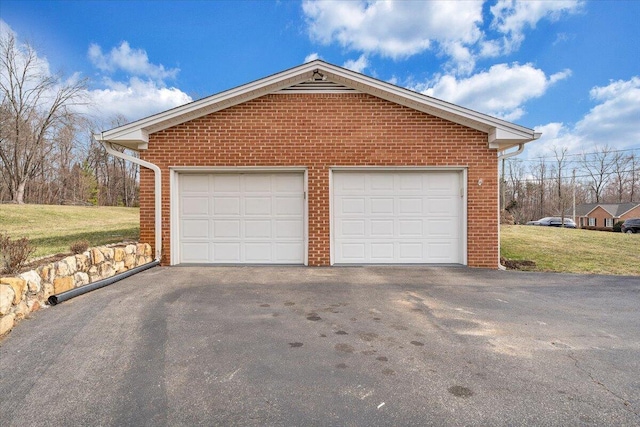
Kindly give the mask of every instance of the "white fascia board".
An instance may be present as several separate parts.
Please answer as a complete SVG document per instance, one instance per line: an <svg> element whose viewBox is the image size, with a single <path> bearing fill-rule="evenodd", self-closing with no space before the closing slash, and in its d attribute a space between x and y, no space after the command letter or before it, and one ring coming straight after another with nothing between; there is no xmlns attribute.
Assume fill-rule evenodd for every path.
<svg viewBox="0 0 640 427"><path fill-rule="evenodd" d="M131 148L145 149L148 139L148 135L205 115L269 94L310 79L316 70L324 75L329 79L377 97L487 133L490 147L502 149L537 139L534 132L530 129L462 107L375 79L319 60L315 60L256 81L175 108L102 133L104 139Z"/></svg>
<svg viewBox="0 0 640 427"><path fill-rule="evenodd" d="M302 66L279 73L266 78L237 87L157 114L102 133L105 140L116 143L131 145L138 144L143 145L148 143L148 135L205 115L236 105L309 79L318 66L308 62Z"/></svg>
<svg viewBox="0 0 640 427"><path fill-rule="evenodd" d="M510 129L499 128L497 127L491 130L488 136L489 148L493 148L502 150L537 139L542 135L539 133L531 133L531 132L524 134L521 132L515 132Z"/></svg>
<svg viewBox="0 0 640 427"><path fill-rule="evenodd" d="M117 128L109 132L103 132L98 134L94 134L94 138L98 141L106 141L137 151L148 148L149 133L142 129L138 128L130 129L125 129L119 132L113 132L121 128Z"/></svg>
<svg viewBox="0 0 640 427"><path fill-rule="evenodd" d="M378 97L439 117L443 118L474 129L489 133L493 130L499 130L517 136L513 141L505 139L504 143L522 143L537 139L535 132L531 129L441 100L356 73L352 71L321 62L318 68L321 72L325 72L330 79Z"/></svg>

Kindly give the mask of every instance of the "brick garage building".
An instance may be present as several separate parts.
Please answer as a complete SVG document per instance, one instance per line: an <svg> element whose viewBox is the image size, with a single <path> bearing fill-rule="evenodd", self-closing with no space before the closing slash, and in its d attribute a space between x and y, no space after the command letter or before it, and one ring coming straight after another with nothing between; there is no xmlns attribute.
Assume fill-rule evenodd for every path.
<svg viewBox="0 0 640 427"><path fill-rule="evenodd" d="M153 244L164 265L193 263L232 264L299 264L304 265L437 263L497 268L499 264L498 158L507 152L539 137L533 130L435 99L318 60L174 109L95 135L111 152L114 144L138 151L142 162L140 177L141 240Z"/></svg>

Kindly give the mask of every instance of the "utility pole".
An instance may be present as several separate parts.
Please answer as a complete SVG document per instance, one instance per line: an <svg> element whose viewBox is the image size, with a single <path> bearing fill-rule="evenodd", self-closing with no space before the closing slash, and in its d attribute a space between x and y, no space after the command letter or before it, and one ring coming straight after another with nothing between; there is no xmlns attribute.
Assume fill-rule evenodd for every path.
<svg viewBox="0 0 640 427"><path fill-rule="evenodd" d="M576 221L576 181L575 183L576 177L576 171L577 170L573 169L572 177L573 197L573 218L574 224Z"/></svg>

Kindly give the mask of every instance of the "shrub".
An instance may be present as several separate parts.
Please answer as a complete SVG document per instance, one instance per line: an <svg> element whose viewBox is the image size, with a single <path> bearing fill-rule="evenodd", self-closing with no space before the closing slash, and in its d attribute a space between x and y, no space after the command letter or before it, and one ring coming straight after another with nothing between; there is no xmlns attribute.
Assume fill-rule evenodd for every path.
<svg viewBox="0 0 640 427"><path fill-rule="evenodd" d="M0 273L13 274L17 273L23 267L30 256L32 255L36 248L32 246L28 238L25 237L12 240L6 233L0 233Z"/></svg>
<svg viewBox="0 0 640 427"><path fill-rule="evenodd" d="M614 224L613 229L614 232L621 232L621 227L624 222L625 221L619 221Z"/></svg>
<svg viewBox="0 0 640 427"><path fill-rule="evenodd" d="M89 241L85 240L80 240L73 242L70 246L70 251L75 254L80 254L84 252L88 249L90 245Z"/></svg>

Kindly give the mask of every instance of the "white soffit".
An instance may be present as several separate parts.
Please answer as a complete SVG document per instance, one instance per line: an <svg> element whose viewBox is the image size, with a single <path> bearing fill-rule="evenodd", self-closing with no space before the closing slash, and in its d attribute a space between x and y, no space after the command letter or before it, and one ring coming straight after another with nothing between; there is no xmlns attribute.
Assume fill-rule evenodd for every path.
<svg viewBox="0 0 640 427"><path fill-rule="evenodd" d="M390 84L319 60L316 60L247 84L213 95L101 133L95 137L137 150L147 149L148 135L177 125L271 93L312 93L316 91L329 91L343 93L363 92L465 126L487 133L489 147L501 150L536 139L540 136L531 129ZM322 76L322 83L316 79Z"/></svg>

